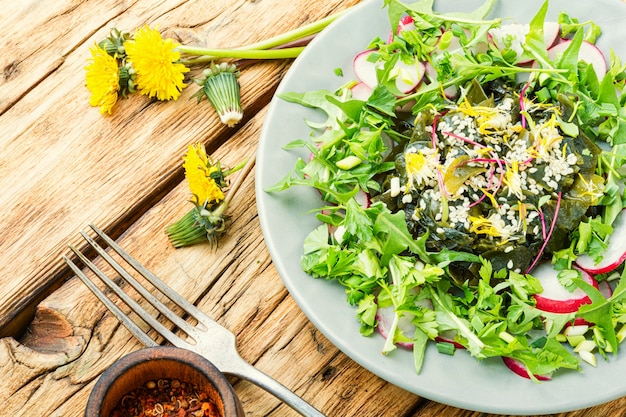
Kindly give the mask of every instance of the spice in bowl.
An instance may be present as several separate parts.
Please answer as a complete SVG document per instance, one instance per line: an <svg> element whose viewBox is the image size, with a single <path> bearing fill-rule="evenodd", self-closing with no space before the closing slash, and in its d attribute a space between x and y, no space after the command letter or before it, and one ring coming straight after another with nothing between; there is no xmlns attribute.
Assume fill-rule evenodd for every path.
<svg viewBox="0 0 626 417"><path fill-rule="evenodd" d="M241 404L227 378L207 359L189 350L167 346L159 346L146 348L133 352L121 358L105 371L94 386L86 406L85 417L244 417L245 413Z"/></svg>
<svg viewBox="0 0 626 417"><path fill-rule="evenodd" d="M201 390L197 385L184 383L176 379L163 378L155 381L151 380L124 396L112 411L111 417L128 417L147 416L170 417L222 417L216 404L209 396L207 392Z"/></svg>

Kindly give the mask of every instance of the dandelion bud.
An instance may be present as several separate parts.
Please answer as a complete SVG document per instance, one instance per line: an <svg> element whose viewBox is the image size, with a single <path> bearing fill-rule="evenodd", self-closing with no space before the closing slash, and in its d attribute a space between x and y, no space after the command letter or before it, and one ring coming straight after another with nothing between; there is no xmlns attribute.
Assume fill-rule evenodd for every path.
<svg viewBox="0 0 626 417"><path fill-rule="evenodd" d="M115 58L124 59L125 57L125 52L124 43L130 38L130 34L127 32L120 32L117 28L112 28L109 36L98 43L99 46L107 52L111 56Z"/></svg>
<svg viewBox="0 0 626 417"><path fill-rule="evenodd" d="M120 67L119 72L120 95L127 98L127 95L136 91L135 84L135 72L132 66L128 63Z"/></svg>
<svg viewBox="0 0 626 417"><path fill-rule="evenodd" d="M222 122L230 127L238 123L243 117L240 94L240 86L238 80L240 73L235 65L226 63L222 63L218 64L212 63L210 68L203 70L204 79L194 80L197 84L202 85L202 89L195 94L200 102L205 96L211 103L217 112Z"/></svg>

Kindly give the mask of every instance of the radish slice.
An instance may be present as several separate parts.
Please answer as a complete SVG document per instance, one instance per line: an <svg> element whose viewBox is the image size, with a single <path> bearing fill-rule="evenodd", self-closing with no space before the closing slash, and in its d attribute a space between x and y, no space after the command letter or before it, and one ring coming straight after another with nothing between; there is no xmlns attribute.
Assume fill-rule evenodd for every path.
<svg viewBox="0 0 626 417"><path fill-rule="evenodd" d="M602 281L598 283L598 288L601 293L606 299L610 298L613 294L613 290L608 281Z"/></svg>
<svg viewBox="0 0 626 417"><path fill-rule="evenodd" d="M529 62L528 60L519 60L524 51L523 46L526 40L526 36L530 30L530 24L507 24L497 28L489 29L489 37L493 44L500 49L505 49L508 39L512 39L510 49L516 52L517 56L517 62L521 64ZM546 48L550 48L556 41L560 32L560 25L556 22L544 22L544 41Z"/></svg>
<svg viewBox="0 0 626 417"><path fill-rule="evenodd" d="M529 373L527 369L523 363L513 358L509 357L502 357L504 364L512 371L518 375L528 379L530 379ZM544 381L548 381L552 379L548 376L540 375L533 375L537 380Z"/></svg>
<svg viewBox="0 0 626 417"><path fill-rule="evenodd" d="M407 63L399 59L394 68L394 71L396 75L396 86L399 91L406 94L414 90L419 84L424 77L425 69L424 64L416 60L412 62Z"/></svg>
<svg viewBox="0 0 626 417"><path fill-rule="evenodd" d="M454 53L462 50L461 42L460 41L459 37L455 36L453 36L450 40L450 41L449 45L444 49L451 53ZM464 29L465 37L469 39L473 36L472 35L471 31L467 29ZM438 46L441 50L441 44L438 44Z"/></svg>
<svg viewBox="0 0 626 417"><path fill-rule="evenodd" d="M376 318L378 324L377 328L380 334L385 338L389 337L389 333L394 319L395 314L394 305L391 306L377 309ZM413 337L416 329L412 322L412 315L408 316L404 315L399 318L398 325L398 330L409 339ZM433 308L432 302L426 298L417 302L416 304L424 308L431 309ZM413 342L400 342L396 345L408 348L413 348Z"/></svg>
<svg viewBox="0 0 626 417"><path fill-rule="evenodd" d="M407 63L399 59L392 70L392 74L396 77L396 86L400 92L405 94L410 92L415 89L424 77L425 69L424 64L416 60L412 62ZM376 71L380 64L371 61L369 57L376 50L366 50L356 55L353 61L354 71L360 81L373 90L377 86L378 82Z"/></svg>
<svg viewBox="0 0 626 417"><path fill-rule="evenodd" d="M622 264L626 259L626 239L624 239L626 231L626 209L623 209L617 216L613 224L613 230L607 247L600 262L596 264L591 256L585 254L578 257L576 263L579 267L591 274L600 274L612 271Z"/></svg>
<svg viewBox="0 0 626 417"><path fill-rule="evenodd" d="M398 29L398 33L399 35L402 31L406 31L415 30L416 28L414 21L412 17L407 15L402 17L399 22Z"/></svg>
<svg viewBox="0 0 626 417"><path fill-rule="evenodd" d="M377 310L376 317L378 325L377 328L380 334L385 338L389 337L390 328L394 319L394 306L388 306L390 307L378 308ZM398 321L397 329L408 338L411 338L415 333L416 328L411 321L413 317L401 316ZM453 340L457 331L452 330L442 332L435 339L435 341L440 342L451 343L458 349L466 349L463 345ZM423 307L431 309L433 308L432 303L428 300L422 300L417 303ZM407 348L413 348L413 342L398 342L397 345Z"/></svg>
<svg viewBox="0 0 626 417"><path fill-rule="evenodd" d="M456 349L465 349L465 346L455 341L454 338L456 334L456 330L446 330L448 331L443 331L439 333L439 334L435 339L435 341L439 342L450 343L454 345Z"/></svg>
<svg viewBox="0 0 626 417"><path fill-rule="evenodd" d="M591 301L585 292L580 289L576 289L572 293L562 286L558 280L558 273L550 263L543 263L538 266L532 271L532 275L540 281L544 291L540 294L535 294L536 307L540 310L553 313L567 313L576 312L581 305L591 303ZM598 283L590 274L580 270L583 280L597 288Z"/></svg>
<svg viewBox="0 0 626 417"><path fill-rule="evenodd" d="M437 82L437 78L438 76L437 72L430 62L425 63L425 75L430 82ZM446 88L444 91L445 97L449 99L453 99L457 96L458 88L455 84L451 86Z"/></svg>
<svg viewBox="0 0 626 417"><path fill-rule="evenodd" d="M353 61L353 65L355 73L361 82L362 82L367 86L372 89L378 84L376 72L376 63L371 61L368 59L371 53L375 52L375 50L366 50L356 55Z"/></svg>
<svg viewBox="0 0 626 417"><path fill-rule="evenodd" d="M416 28L414 21L412 17L407 15L408 16L403 16L399 21L397 29L397 35L401 35L402 32L405 31L415 30ZM387 43L391 43L393 40L393 33L394 32L390 31Z"/></svg>
<svg viewBox="0 0 626 417"><path fill-rule="evenodd" d="M389 334L395 315L394 306L392 306L381 308L380 306L377 310L376 317L378 325L377 328L379 332L383 337L388 338ZM415 333L415 327L410 320L413 318L402 315L398 321L398 330L408 338L412 338ZM413 342L400 342L396 345L408 348L413 348Z"/></svg>
<svg viewBox="0 0 626 417"><path fill-rule="evenodd" d="M607 64L603 53L595 45L583 40L580 48L578 57L580 61L582 61L592 65L597 75L598 79L602 79L607 71ZM548 55L550 59L555 59L567 49L571 43L571 40L564 40L551 47L548 51Z"/></svg>
<svg viewBox="0 0 626 417"><path fill-rule="evenodd" d="M357 202L361 207L366 208L370 207L370 195L364 191L360 189L354 197Z"/></svg>
<svg viewBox="0 0 626 417"><path fill-rule="evenodd" d="M367 85L363 82L359 82L353 86L350 90L352 94L352 98L357 100L366 101L371 97L372 89Z"/></svg>
<svg viewBox="0 0 626 417"><path fill-rule="evenodd" d="M560 26L558 22L544 22L544 41L547 48L552 47L556 42L559 36L561 30Z"/></svg>

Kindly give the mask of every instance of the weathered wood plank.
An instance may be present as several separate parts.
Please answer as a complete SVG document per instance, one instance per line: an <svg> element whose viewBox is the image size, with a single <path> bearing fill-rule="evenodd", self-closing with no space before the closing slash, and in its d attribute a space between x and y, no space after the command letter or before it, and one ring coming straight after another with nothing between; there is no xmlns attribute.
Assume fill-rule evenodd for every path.
<svg viewBox="0 0 626 417"><path fill-rule="evenodd" d="M151 103L146 97L136 97L120 102L112 117L102 117L97 110L88 106L88 93L84 86L84 70L89 48L96 41L106 36L113 25L130 30L145 23L160 26L163 31L193 30L219 47L259 40L297 27L306 21L313 21L356 2L323 2L291 1L257 2L166 1L155 4L150 1L120 2L68 1L46 8L47 2L28 2L23 7L13 6L16 14L23 17L19 26L0 38L0 44L10 44L19 38L21 44L11 46L20 57L17 69L2 83L2 101L12 105L0 115L0 147L3 151L0 160L0 245L3 261L0 267L0 284L5 289L0 295L0 334L17 334L24 323L15 315L54 288L62 273L59 254L81 225L93 220L104 227L132 220L181 180L180 159L187 145L194 140L204 140L212 150L231 135L232 130L221 125L206 101L198 105L191 97L197 88L189 87L177 102ZM289 63L285 61L260 64L246 68L241 78L244 111L250 116L268 102ZM284 18L275 19L277 9ZM35 241L38 251L29 250ZM5 67L13 65L3 61Z"/></svg>
<svg viewBox="0 0 626 417"><path fill-rule="evenodd" d="M289 63L258 64L246 70L242 79L245 111L250 115L262 111L235 134L221 126L210 110L197 107L188 90L177 103L150 103L137 97L121 103L114 117L104 118L87 106L87 93L82 86L82 70L88 47L109 30L101 22L128 28L145 23L160 23L163 30L201 41L209 39L218 47L250 42L298 26L356 2L280 0L270 2L236 1L223 8L211 0L150 2L104 0L46 2L37 0L28 2L9 2L0 13L5 30L0 36L0 44L17 53L0 56L3 77L0 81L0 190L0 250L4 261L0 267L0 330L17 334L24 324L13 314L46 295L28 332L17 341L9 336L0 340L0 372L7 376L0 386L0 415L82 416L88 394L100 373L122 355L140 348L139 343L104 309L75 277L47 296L60 282L65 267L59 258L68 243L80 241L76 231L91 221L118 234L134 223L120 239L121 245L204 310L237 334L242 356L299 393L330 416L487 416L424 400L382 381L343 355L308 322L284 288L264 246L257 219L252 176L248 178L233 208L234 222L230 233L215 251L204 245L174 251L162 229L187 211L188 192L180 168L180 158L189 142L204 141L227 165L240 161L255 147L264 114L263 109ZM293 416L297 415L268 394L245 382L233 381L249 416ZM560 417L623 416L626 412L626 398L593 408L556 415ZM22 252L35 245L39 251L23 257Z"/></svg>

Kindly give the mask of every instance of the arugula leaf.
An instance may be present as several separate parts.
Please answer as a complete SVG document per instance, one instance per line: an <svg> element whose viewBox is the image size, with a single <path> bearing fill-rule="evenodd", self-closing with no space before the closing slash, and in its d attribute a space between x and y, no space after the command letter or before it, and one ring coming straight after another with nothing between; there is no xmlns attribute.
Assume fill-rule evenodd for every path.
<svg viewBox="0 0 626 417"><path fill-rule="evenodd" d="M544 29L545 18L547 13L549 2L546 0L532 19L529 24L530 28L523 45L524 49L529 52L532 57L545 66L545 65L549 60L547 53L547 49L545 44Z"/></svg>
<svg viewBox="0 0 626 417"><path fill-rule="evenodd" d="M552 338L547 338L545 345L541 348L518 350L513 351L509 356L522 362L531 375L550 375L555 371L562 368L572 369L576 370L579 369L579 362L577 358L559 342Z"/></svg>
<svg viewBox="0 0 626 417"><path fill-rule="evenodd" d="M333 92L326 90L317 90L302 93L290 92L283 93L278 96L285 101L302 105L307 107L322 110L326 115L326 120L322 122L316 122L307 120L307 124L311 127L315 129L333 128L337 127L336 120L343 118L343 111L327 99L333 96Z"/></svg>
<svg viewBox="0 0 626 417"><path fill-rule="evenodd" d="M359 301L357 311L357 317L360 321L361 325L360 333L365 336L368 336L372 334L377 324L376 319L377 306L374 294L369 294Z"/></svg>
<svg viewBox="0 0 626 417"><path fill-rule="evenodd" d="M472 355L479 358L483 357L482 351L486 344L472 331L470 323L464 318L457 316L454 311L454 303L451 296L446 290L445 286L437 285L433 288L429 288L430 292L430 296L433 302L435 310L437 313L437 321L440 325L448 328L457 330L458 334L467 341L467 349Z"/></svg>
<svg viewBox="0 0 626 417"><path fill-rule="evenodd" d="M417 327L414 334L413 339L413 361L415 370L418 375L422 368L424 360L427 343L429 339L425 332L418 327Z"/></svg>
<svg viewBox="0 0 626 417"><path fill-rule="evenodd" d="M614 353L618 351L618 343L612 319L612 306L614 302L613 296L608 300L594 287L581 279L577 279L573 282L588 295L592 302L591 304L586 304L581 306L578 311L578 316L583 318L588 321L594 323L601 332L604 338L612 348Z"/></svg>
<svg viewBox="0 0 626 417"><path fill-rule="evenodd" d="M425 242L428 235L425 235L416 241L409 232L406 224L404 211L399 211L393 214L387 210L383 210L377 218L374 224L374 230L377 235L381 236L383 243L383 263L387 263L391 256L399 254L408 249L413 253L417 255L425 262L429 262L429 256L425 248Z"/></svg>

